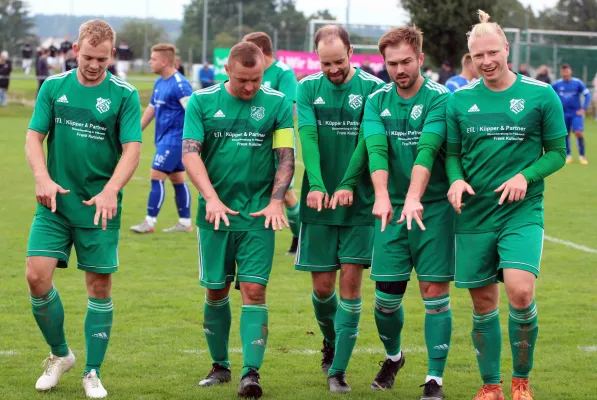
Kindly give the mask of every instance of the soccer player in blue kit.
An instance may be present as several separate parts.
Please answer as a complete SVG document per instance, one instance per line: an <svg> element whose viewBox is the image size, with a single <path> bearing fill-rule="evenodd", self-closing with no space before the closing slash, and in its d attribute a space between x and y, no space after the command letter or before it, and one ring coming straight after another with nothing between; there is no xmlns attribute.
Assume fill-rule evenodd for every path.
<svg viewBox="0 0 597 400"><path fill-rule="evenodd" d="M568 132L572 131L577 139L579 154L579 162L586 166L588 162L585 157L585 150L583 133L584 129L584 119L585 111L591 103L591 94L583 82L579 79L572 77L572 69L570 65L566 64L562 64L560 69L561 79L552 84L553 87L562 102L564 113L565 121ZM573 163L571 151L569 136L566 136L566 163ZM580 97L582 93L584 101L581 108Z"/></svg>
<svg viewBox="0 0 597 400"><path fill-rule="evenodd" d="M174 226L163 231L166 232L186 232L192 230L190 215L191 196L185 180L185 171L182 161L182 137L186 104L192 93L192 88L186 78L177 71L174 65L175 61L175 47L168 44L159 44L152 47L151 52L150 64L152 72L160 75L155 84L149 104L142 117L142 129L146 128L155 116L156 121L155 132L156 151L152 165L151 174L151 189L148 200L147 215L144 221L130 229L138 233L153 233L158 214L163 204L165 196L165 187L164 183L167 178L172 182L175 192L175 198L179 216L179 222Z"/></svg>

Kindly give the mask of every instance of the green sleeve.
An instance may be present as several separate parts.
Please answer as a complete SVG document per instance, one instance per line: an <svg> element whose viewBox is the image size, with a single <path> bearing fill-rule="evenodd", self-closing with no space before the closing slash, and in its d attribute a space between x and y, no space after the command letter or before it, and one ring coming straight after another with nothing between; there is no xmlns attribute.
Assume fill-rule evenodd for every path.
<svg viewBox="0 0 597 400"><path fill-rule="evenodd" d="M369 159L369 169L371 174L378 170L383 170L388 171L389 168L388 163L388 144L386 136L378 135L373 135L366 138L365 141Z"/></svg>
<svg viewBox="0 0 597 400"><path fill-rule="evenodd" d="M446 117L447 139L447 143L456 143L461 144L461 133L455 107L455 95L451 95L447 101L446 110Z"/></svg>
<svg viewBox="0 0 597 400"><path fill-rule="evenodd" d="M339 184L336 190L349 190L354 191L360 177L367 164L367 150L364 138L363 130L362 127L359 133L358 142L350 161L344 176L342 180Z"/></svg>
<svg viewBox="0 0 597 400"><path fill-rule="evenodd" d="M139 94L135 89L125 100L119 117L120 139L119 137L121 143L136 142L142 142L141 117L141 108Z"/></svg>
<svg viewBox="0 0 597 400"><path fill-rule="evenodd" d="M296 102L297 98L297 82L296 77L293 71L290 69L283 73L280 79L279 86L278 90L283 93L290 102Z"/></svg>
<svg viewBox="0 0 597 400"><path fill-rule="evenodd" d="M299 130L305 126L310 126L317 127L317 120L314 112L313 105L313 100L311 95L308 81L301 83L297 86L297 103L298 125Z"/></svg>
<svg viewBox="0 0 597 400"><path fill-rule="evenodd" d="M203 117L201 109L198 95L192 95L187 105L185 116L183 131L183 139L190 139L197 140L204 143L205 137L204 127L202 121Z"/></svg>
<svg viewBox="0 0 597 400"><path fill-rule="evenodd" d="M542 104L542 140L545 141L567 136L569 131L566 128L562 105L558 96L552 86L546 88L547 93L543 103Z"/></svg>
<svg viewBox="0 0 597 400"><path fill-rule="evenodd" d="M461 143L452 143L448 142L446 148L447 146L446 157L446 173L448 177L450 185L457 180L464 180L464 174L461 159Z"/></svg>
<svg viewBox="0 0 597 400"><path fill-rule="evenodd" d="M376 98L378 93L374 93L373 95L370 95L365 104L365 106L362 125L363 125L364 137L366 139L373 135L381 135L386 136L386 129L384 123L380 114L379 108L377 104L378 102Z"/></svg>
<svg viewBox="0 0 597 400"><path fill-rule="evenodd" d="M520 172L526 179L529 184L535 183L544 179L563 167L566 161L566 146L565 137L558 137L560 138L549 140L544 140L543 145L545 152L541 157L530 166Z"/></svg>
<svg viewBox="0 0 597 400"><path fill-rule="evenodd" d="M440 136L441 138L445 139L447 130L446 123L446 108L447 102L450 97L450 92L446 92L440 94L433 99L430 105L430 107L424 122L422 132L426 132L433 133Z"/></svg>
<svg viewBox="0 0 597 400"><path fill-rule="evenodd" d="M35 104L33 115L29 125L29 129L33 130L45 136L50 131L54 124L52 116L53 112L53 95L52 80L43 83L38 94Z"/></svg>
<svg viewBox="0 0 597 400"><path fill-rule="evenodd" d="M278 114L276 121L275 130L285 129L289 128L294 130L293 107L293 103L285 99L280 106Z"/></svg>
<svg viewBox="0 0 597 400"><path fill-rule="evenodd" d="M320 156L318 140L318 132L316 126L304 126L299 129L299 133L302 147L303 161L308 177L310 186L309 191L317 191L326 192L321 172Z"/></svg>
<svg viewBox="0 0 597 400"><path fill-rule="evenodd" d="M431 171L433 166L434 161L438 153L442 146L444 141L444 137L434 133L428 132L423 132L420 137L417 147L418 154L416 159L414 165L420 165Z"/></svg>

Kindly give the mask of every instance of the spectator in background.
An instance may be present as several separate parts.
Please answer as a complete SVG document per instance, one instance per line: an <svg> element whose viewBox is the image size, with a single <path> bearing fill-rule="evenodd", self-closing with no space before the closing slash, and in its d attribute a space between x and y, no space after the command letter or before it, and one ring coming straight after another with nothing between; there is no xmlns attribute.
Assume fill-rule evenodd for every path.
<svg viewBox="0 0 597 400"><path fill-rule="evenodd" d="M548 73L548 69L546 65L541 65L539 68L539 72L535 79L546 83L551 84L551 80L549 75Z"/></svg>
<svg viewBox="0 0 597 400"><path fill-rule="evenodd" d="M391 79L387 70L385 63L384 63L381 70L380 70L376 76L380 79L387 83L388 83L392 80Z"/></svg>
<svg viewBox="0 0 597 400"><path fill-rule="evenodd" d="M439 74L435 72L429 67L424 67L423 70L423 76L435 82L438 82L439 78Z"/></svg>
<svg viewBox="0 0 597 400"><path fill-rule="evenodd" d="M206 88L214 85L215 83L215 73L214 69L210 68L207 62L199 72L199 80L201 83L202 88Z"/></svg>
<svg viewBox="0 0 597 400"><path fill-rule="evenodd" d="M64 37L64 41L60 44L60 53L61 53L66 56L68 52L72 50L73 48L73 43L69 41L69 37L68 35Z"/></svg>
<svg viewBox="0 0 597 400"><path fill-rule="evenodd" d="M523 63L523 64L520 65L519 69L519 73L522 75L526 76L530 76L529 72L528 71L527 65Z"/></svg>
<svg viewBox="0 0 597 400"><path fill-rule="evenodd" d="M115 61L113 57L112 56L108 62L108 64L107 71L109 72L113 75L117 75L117 74L115 66Z"/></svg>
<svg viewBox="0 0 597 400"><path fill-rule="evenodd" d="M69 50L66 54L65 56L64 67L64 71L69 71L73 69L77 68L78 64L75 56L73 50Z"/></svg>
<svg viewBox="0 0 597 400"><path fill-rule="evenodd" d="M7 50L0 53L0 106L3 107L8 105L7 96L7 91L9 86L10 76L12 71L12 67Z"/></svg>
<svg viewBox="0 0 597 400"><path fill-rule="evenodd" d="M36 64L36 74L38 81L38 92L46 78L50 75L49 69L48 58L50 53L48 49L41 48L41 54Z"/></svg>
<svg viewBox="0 0 597 400"><path fill-rule="evenodd" d="M21 50L22 58L22 67L26 75L29 75L30 73L32 63L33 55L33 49L28 41L26 41L23 46Z"/></svg>
<svg viewBox="0 0 597 400"><path fill-rule="evenodd" d="M361 65L360 69L370 74L375 76L376 75L374 71L370 66L370 60L368 59L364 59L362 66Z"/></svg>
<svg viewBox="0 0 597 400"><path fill-rule="evenodd" d="M130 64L133 58L133 53L132 51L124 40L121 40L119 45L116 51L116 54L118 58L118 62L116 64L116 69L118 76L122 79L126 79L127 74L130 68Z"/></svg>
<svg viewBox="0 0 597 400"><path fill-rule="evenodd" d="M439 73L439 78L438 82L442 85L444 85L446 81L450 78L455 75L455 73L452 68L450 61L447 60L442 63L440 72Z"/></svg>
<svg viewBox="0 0 597 400"><path fill-rule="evenodd" d="M466 85L472 81L478 79L479 75L476 71L474 67L472 57L470 53L466 53L463 57L461 61L462 70L460 75L456 75L450 78L446 81L445 86L452 92Z"/></svg>
<svg viewBox="0 0 597 400"><path fill-rule="evenodd" d="M175 61L175 66L176 70L182 75L185 76L185 70L183 65L179 56L176 56Z"/></svg>

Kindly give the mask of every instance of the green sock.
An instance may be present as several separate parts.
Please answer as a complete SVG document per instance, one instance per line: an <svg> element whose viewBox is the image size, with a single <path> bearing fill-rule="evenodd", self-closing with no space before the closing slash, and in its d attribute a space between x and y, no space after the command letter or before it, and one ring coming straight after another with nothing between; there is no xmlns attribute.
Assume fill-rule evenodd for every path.
<svg viewBox="0 0 597 400"><path fill-rule="evenodd" d="M334 322L336 315L338 304L335 290L331 295L326 298L320 299L313 291L312 298L316 319L326 342L334 349L336 335L334 327Z"/></svg>
<svg viewBox="0 0 597 400"><path fill-rule="evenodd" d="M300 219L300 204L297 200L297 203L292 207L286 209L286 213L289 225L292 233L295 238L299 236Z"/></svg>
<svg viewBox="0 0 597 400"><path fill-rule="evenodd" d="M499 318L499 308L494 311L480 315L473 312L473 329L471 333L472 338L482 379L484 384L499 384L501 380L500 369L500 362L502 342L501 332Z"/></svg>
<svg viewBox="0 0 597 400"><path fill-rule="evenodd" d="M32 311L35 319L47 343L51 348L51 353L59 357L63 357L68 355L68 348L65 336L64 327L64 309L59 295L55 287L52 287L49 292L41 296L30 296L32 307Z"/></svg>
<svg viewBox="0 0 597 400"><path fill-rule="evenodd" d="M401 348L401 333L404 323L404 312L402 304L403 295L394 295L375 290L375 303L374 314L379 336L385 348L387 356L396 356L400 354Z"/></svg>
<svg viewBox="0 0 597 400"><path fill-rule="evenodd" d="M538 321L536 305L534 299L532 303L528 308L520 310L515 309L510 304L509 309L509 335L513 358L513 376L517 378L528 378L533 365L533 359L535 346L538 334Z"/></svg>
<svg viewBox="0 0 597 400"><path fill-rule="evenodd" d="M104 299L97 299L89 297L87 313L85 321L85 335L87 352L86 353L86 364L84 374L85 375L95 368L98 377L100 377L100 368L106 353L109 341L113 319L113 306L111 297Z"/></svg>
<svg viewBox="0 0 597 400"><path fill-rule="evenodd" d="M228 349L231 323L231 309L228 296L220 300L210 300L206 296L204 308L204 321L203 326L210 354L214 363L216 363L230 369L230 365Z"/></svg>
<svg viewBox="0 0 597 400"><path fill-rule="evenodd" d="M263 361L268 335L268 313L266 304L260 304L258 305L243 305L241 314L240 325L241 340L243 349L243 367L241 376L245 376L251 369L260 370Z"/></svg>
<svg viewBox="0 0 597 400"><path fill-rule="evenodd" d="M444 371L451 342L452 324L452 311L450 307L450 300L449 293L445 295L437 298L423 298L426 311L425 322L425 338L428 354L428 375L441 378Z"/></svg>
<svg viewBox="0 0 597 400"><path fill-rule="evenodd" d="M342 299L341 297L335 319L336 339L334 359L328 375L332 375L339 372L345 372L357 340L358 334L358 326L362 309L362 299Z"/></svg>

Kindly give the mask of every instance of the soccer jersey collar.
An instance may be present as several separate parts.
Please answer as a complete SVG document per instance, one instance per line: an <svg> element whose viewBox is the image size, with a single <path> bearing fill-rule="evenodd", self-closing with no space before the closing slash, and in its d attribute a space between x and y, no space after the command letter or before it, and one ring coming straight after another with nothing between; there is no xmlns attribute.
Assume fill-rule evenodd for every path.
<svg viewBox="0 0 597 400"><path fill-rule="evenodd" d="M481 83L480 85L485 93L490 95L493 96L503 96L512 92L517 88L522 77L522 75L517 73L516 72L517 78L513 84L508 88L502 91L495 91L490 89L486 86L483 78L480 78Z"/></svg>

